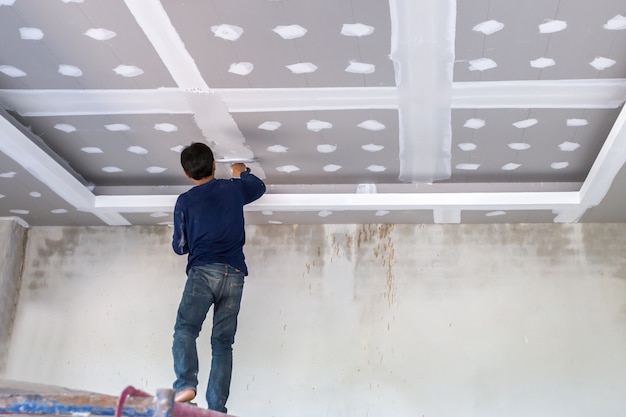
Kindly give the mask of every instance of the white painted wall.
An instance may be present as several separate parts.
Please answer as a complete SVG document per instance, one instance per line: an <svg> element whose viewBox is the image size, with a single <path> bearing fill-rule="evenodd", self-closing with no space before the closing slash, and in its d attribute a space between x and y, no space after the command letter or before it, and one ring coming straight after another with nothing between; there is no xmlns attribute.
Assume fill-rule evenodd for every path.
<svg viewBox="0 0 626 417"><path fill-rule="evenodd" d="M235 347L235 366L229 410L234 415L255 417L332 416L482 416L625 416L626 404L626 225L543 225L249 226L246 252L251 273L248 277ZM131 384L150 393L173 382L170 346L175 313L184 282L185 259L170 252L170 229L151 227L65 228L32 228L29 232L22 289L5 377L115 394ZM202 381L207 379L210 354L208 331L200 336Z"/></svg>

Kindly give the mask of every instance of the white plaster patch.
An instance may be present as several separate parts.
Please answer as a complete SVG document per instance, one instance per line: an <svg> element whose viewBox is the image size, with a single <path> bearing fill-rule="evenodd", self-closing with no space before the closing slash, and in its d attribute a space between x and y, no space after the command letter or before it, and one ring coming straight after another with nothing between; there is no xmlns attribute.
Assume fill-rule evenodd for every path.
<svg viewBox="0 0 626 417"><path fill-rule="evenodd" d="M166 168L156 166L152 166L147 168L146 169L146 170L148 173L155 174L161 173L166 171L168 169Z"/></svg>
<svg viewBox="0 0 626 417"><path fill-rule="evenodd" d="M136 154L147 154L148 152L148 150L140 146L131 146L127 148L127 151Z"/></svg>
<svg viewBox="0 0 626 417"><path fill-rule="evenodd" d="M240 62L238 63L232 63L229 68L228 72L238 75L245 76L249 74L253 71L254 67L253 63L247 62Z"/></svg>
<svg viewBox="0 0 626 417"><path fill-rule="evenodd" d="M317 146L317 151L320 153L330 153L334 152L337 148L337 145L326 144L322 144Z"/></svg>
<svg viewBox="0 0 626 417"><path fill-rule="evenodd" d="M367 167L367 170L371 172L383 172L387 169L386 168L385 166L377 165L371 165Z"/></svg>
<svg viewBox="0 0 626 417"><path fill-rule="evenodd" d="M616 16L607 21L607 22L604 26L605 29L610 30L626 30L626 16L618 15L616 15Z"/></svg>
<svg viewBox="0 0 626 417"><path fill-rule="evenodd" d="M154 129L159 131L168 132L173 132L178 130L178 126L168 123L159 123L154 125Z"/></svg>
<svg viewBox="0 0 626 417"><path fill-rule="evenodd" d="M269 220L268 223L270 224L281 225L282 223L281 221L271 220Z"/></svg>
<svg viewBox="0 0 626 417"><path fill-rule="evenodd" d="M175 152L180 153L182 152L182 151L185 147L184 145L180 145L176 146L169 149Z"/></svg>
<svg viewBox="0 0 626 417"><path fill-rule="evenodd" d="M5 195L1 194L0 195L0 199L5 198Z"/></svg>
<svg viewBox="0 0 626 417"><path fill-rule="evenodd" d="M342 166L333 164L328 164L323 167L323 170L326 172L335 172L342 168Z"/></svg>
<svg viewBox="0 0 626 417"><path fill-rule="evenodd" d="M72 65L62 64L58 66L58 72L63 75L68 76L74 77L78 77L82 76L83 73L81 69L76 66Z"/></svg>
<svg viewBox="0 0 626 417"><path fill-rule="evenodd" d="M15 2L15 0L0 0L0 6L12 6Z"/></svg>
<svg viewBox="0 0 626 417"><path fill-rule="evenodd" d="M52 209L50 212L54 214L63 214L68 213L68 210L64 209Z"/></svg>
<svg viewBox="0 0 626 417"><path fill-rule="evenodd" d="M328 129L332 128L333 125L329 122L327 122L313 119L308 122L307 123L307 129L311 131L318 132L324 129Z"/></svg>
<svg viewBox="0 0 626 417"><path fill-rule="evenodd" d="M269 210L264 210L263 209L262 214L266 216L271 216L273 215L273 211Z"/></svg>
<svg viewBox="0 0 626 417"><path fill-rule="evenodd" d="M530 127L538 123L537 119L532 118L530 119L523 120L513 123L513 127L514 126L521 129Z"/></svg>
<svg viewBox="0 0 626 417"><path fill-rule="evenodd" d="M566 141L564 141L564 142L558 145L561 151L570 152L575 150L579 148L580 146L580 144L572 142Z"/></svg>
<svg viewBox="0 0 626 417"><path fill-rule="evenodd" d="M323 210L319 212L318 215L319 216L324 218L329 216L333 213L331 212L333 211Z"/></svg>
<svg viewBox="0 0 626 417"><path fill-rule="evenodd" d="M277 153L283 153L287 152L288 148L282 145L273 145L268 147L267 146L267 150L270 152Z"/></svg>
<svg viewBox="0 0 626 417"><path fill-rule="evenodd" d="M350 62L350 64L346 67L345 71L349 73L364 74L370 74L375 72L375 66L376 65L372 64L357 62Z"/></svg>
<svg viewBox="0 0 626 417"><path fill-rule="evenodd" d="M374 32L375 28L371 26L360 23L354 24L343 24L341 31L341 34L345 36L354 36L359 37L371 35Z"/></svg>
<svg viewBox="0 0 626 417"><path fill-rule="evenodd" d="M285 166L280 166L276 168L277 171L287 173L295 172L300 170L300 168L294 165L283 165Z"/></svg>
<svg viewBox="0 0 626 417"><path fill-rule="evenodd" d="M539 25L539 32L545 34L553 33L565 30L567 27L567 22L559 20L549 20Z"/></svg>
<svg viewBox="0 0 626 417"><path fill-rule="evenodd" d="M216 26L212 26L211 29L215 36L226 40L233 41L238 40L243 33L243 28L233 25L223 24Z"/></svg>
<svg viewBox="0 0 626 417"><path fill-rule="evenodd" d="M483 71L497 67L497 63L494 61L488 58L478 58L480 59L470 60L469 63L469 68L467 68L471 71Z"/></svg>
<svg viewBox="0 0 626 417"><path fill-rule="evenodd" d="M133 77L138 76L144 73L144 71L138 67L130 65L120 65L113 69L114 73L115 72L119 75L126 77Z"/></svg>
<svg viewBox="0 0 626 417"><path fill-rule="evenodd" d="M589 64L592 66L596 69L599 70L603 70L611 67L615 65L616 61L612 59L603 57L597 57Z"/></svg>
<svg viewBox="0 0 626 417"><path fill-rule="evenodd" d="M10 171L8 172L0 173L0 178L13 178L17 175L16 172L12 171Z"/></svg>
<svg viewBox="0 0 626 417"><path fill-rule="evenodd" d="M283 125L279 122L275 121L266 121L259 125L258 128L263 130L270 131L274 131L281 127Z"/></svg>
<svg viewBox="0 0 626 417"><path fill-rule="evenodd" d="M157 218L168 217L169 215L168 213L162 212L154 212L150 214L150 217Z"/></svg>
<svg viewBox="0 0 626 417"><path fill-rule="evenodd" d="M385 148L381 145L375 145L377 144L369 143L371 144L362 145L361 148L366 151L371 152L378 152Z"/></svg>
<svg viewBox="0 0 626 417"><path fill-rule="evenodd" d="M303 36L307 33L307 29L299 25L295 24L294 25L282 26L277 26L272 30L283 38L287 40L299 38Z"/></svg>
<svg viewBox="0 0 626 417"><path fill-rule="evenodd" d="M377 193L377 189L376 184L370 183L362 183L364 184L359 184L357 185L356 194L375 194Z"/></svg>
<svg viewBox="0 0 626 417"><path fill-rule="evenodd" d="M384 124L378 121L374 120L367 120L357 125L357 127L372 131L380 131L385 129L386 127Z"/></svg>
<svg viewBox="0 0 626 417"><path fill-rule="evenodd" d="M27 75L25 72L20 69L13 66L7 65L0 65L0 72L1 72L10 77L14 78L23 77Z"/></svg>
<svg viewBox="0 0 626 417"><path fill-rule="evenodd" d="M29 210L21 209L12 209L8 211L11 212L9 213L25 215L30 213L30 211Z"/></svg>
<svg viewBox="0 0 626 417"><path fill-rule="evenodd" d="M466 151L473 151L477 149L477 145L473 143L461 143L457 145L461 150Z"/></svg>
<svg viewBox="0 0 626 417"><path fill-rule="evenodd" d="M515 150L526 150L530 148L531 146L530 144L524 143L511 143L507 145L510 147L508 148Z"/></svg>
<svg viewBox="0 0 626 417"><path fill-rule="evenodd" d="M21 39L26 40L39 40L43 39L44 35L43 31L41 29L32 27L23 27L19 29Z"/></svg>
<svg viewBox="0 0 626 417"><path fill-rule="evenodd" d="M61 123L55 125L54 128L58 130L63 131L67 133L71 133L76 131L77 130L73 125Z"/></svg>
<svg viewBox="0 0 626 417"><path fill-rule="evenodd" d="M502 166L502 170L509 171L511 171L521 167L521 164L517 163L508 163Z"/></svg>
<svg viewBox="0 0 626 417"><path fill-rule="evenodd" d="M83 3L84 0L61 0L65 3Z"/></svg>
<svg viewBox="0 0 626 417"><path fill-rule="evenodd" d="M93 39L102 41L106 40L111 39L117 36L116 32L103 28L90 28L83 34Z"/></svg>
<svg viewBox="0 0 626 417"><path fill-rule="evenodd" d="M477 170L480 166L480 164L465 163L461 163L456 165L456 169L463 170Z"/></svg>
<svg viewBox="0 0 626 417"><path fill-rule="evenodd" d="M385 216L390 213L389 211L385 210L380 210L376 211L375 215L379 217Z"/></svg>
<svg viewBox="0 0 626 417"><path fill-rule="evenodd" d="M102 149L98 147L84 147L80 149L82 151L89 154L99 154L103 153Z"/></svg>
<svg viewBox="0 0 626 417"><path fill-rule="evenodd" d="M109 125L105 125L105 128L110 131L125 131L130 130L130 127L128 125L124 124L107 124Z"/></svg>
<svg viewBox="0 0 626 417"><path fill-rule="evenodd" d="M556 170L563 169L569 166L569 163L567 162L555 162L551 164L551 168Z"/></svg>
<svg viewBox="0 0 626 417"><path fill-rule="evenodd" d="M464 127L474 129L479 129L485 126L485 121L481 119L475 118L471 118L473 119L469 119L465 122Z"/></svg>
<svg viewBox="0 0 626 417"><path fill-rule="evenodd" d="M108 167L104 167L103 166L102 171L109 173L115 173L124 171L122 169L117 167L110 166Z"/></svg>
<svg viewBox="0 0 626 417"><path fill-rule="evenodd" d="M588 121L586 119L570 118L572 119L567 119L566 124L567 126L574 127L579 127L588 125Z"/></svg>
<svg viewBox="0 0 626 417"><path fill-rule="evenodd" d="M504 211L498 210L500 211L495 211L489 212L484 215L487 217L492 217L501 216L506 214L506 212Z"/></svg>
<svg viewBox="0 0 626 417"><path fill-rule="evenodd" d="M313 73L317 70L317 66L311 63L298 63L296 64L288 65L286 66L292 73L297 74Z"/></svg>
<svg viewBox="0 0 626 417"><path fill-rule="evenodd" d="M39 198L43 195L39 192L33 191L29 193L30 196L34 198Z"/></svg>
<svg viewBox="0 0 626 417"><path fill-rule="evenodd" d="M473 31L481 32L486 35L490 35L499 31L504 28L504 24L498 21L494 20L489 20L478 24L473 27Z"/></svg>
<svg viewBox="0 0 626 417"><path fill-rule="evenodd" d="M534 68L545 68L550 67L555 65L555 61L550 58L543 57L530 61L530 66Z"/></svg>

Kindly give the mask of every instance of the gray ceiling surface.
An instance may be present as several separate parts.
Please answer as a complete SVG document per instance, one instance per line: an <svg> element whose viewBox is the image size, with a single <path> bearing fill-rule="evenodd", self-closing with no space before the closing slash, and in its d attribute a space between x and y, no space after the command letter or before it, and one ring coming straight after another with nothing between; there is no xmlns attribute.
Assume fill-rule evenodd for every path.
<svg viewBox="0 0 626 417"><path fill-rule="evenodd" d="M192 186L179 166L179 152L192 141L209 143L219 161L217 177L228 177L228 161L243 160L267 183L268 193L246 208L247 224L408 223L421 224L626 222L626 110L626 3L622 0L538 0L520 1L462 0L215 0L207 1L143 0L0 0L0 218L12 218L26 225L169 225L176 196Z"/></svg>

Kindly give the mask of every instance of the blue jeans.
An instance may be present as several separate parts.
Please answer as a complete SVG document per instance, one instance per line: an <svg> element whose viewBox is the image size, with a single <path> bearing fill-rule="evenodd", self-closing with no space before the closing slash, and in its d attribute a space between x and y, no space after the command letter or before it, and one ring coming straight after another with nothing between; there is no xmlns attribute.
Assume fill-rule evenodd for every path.
<svg viewBox="0 0 626 417"><path fill-rule="evenodd" d="M176 379L172 387L177 392L189 388L197 390L198 358L196 342L209 309L213 305L213 324L211 338L212 356L211 367L206 396L208 408L225 413L227 412L225 405L229 395L232 370L232 346L234 342L244 283L244 274L240 270L225 264L211 264L191 268L188 273L188 277L179 307L175 324L172 349Z"/></svg>

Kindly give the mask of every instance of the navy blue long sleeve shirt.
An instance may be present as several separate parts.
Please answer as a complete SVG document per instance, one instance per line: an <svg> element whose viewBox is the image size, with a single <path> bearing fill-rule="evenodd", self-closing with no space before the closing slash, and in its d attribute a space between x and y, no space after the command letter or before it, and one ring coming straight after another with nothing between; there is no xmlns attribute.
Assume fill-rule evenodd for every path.
<svg viewBox="0 0 626 417"><path fill-rule="evenodd" d="M245 171L240 174L240 178L226 179L213 179L204 184L196 186L179 196L175 206L173 219L174 223L174 229L172 245L174 252L180 255L188 254L187 271L194 266L216 263L228 264L248 274L243 248L245 241L244 220L243 209L244 205L254 201L261 197L267 191L264 182L251 173Z"/></svg>

